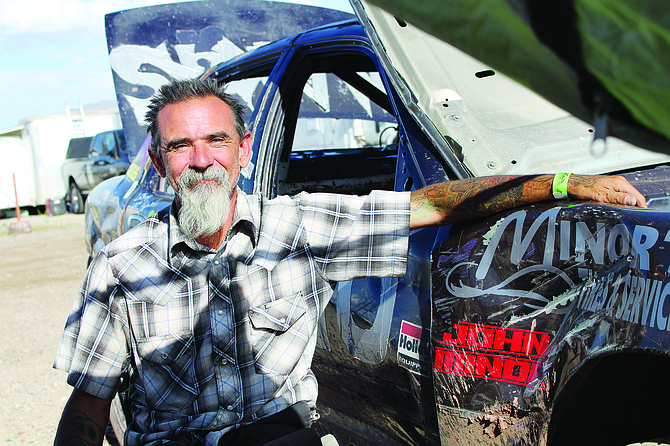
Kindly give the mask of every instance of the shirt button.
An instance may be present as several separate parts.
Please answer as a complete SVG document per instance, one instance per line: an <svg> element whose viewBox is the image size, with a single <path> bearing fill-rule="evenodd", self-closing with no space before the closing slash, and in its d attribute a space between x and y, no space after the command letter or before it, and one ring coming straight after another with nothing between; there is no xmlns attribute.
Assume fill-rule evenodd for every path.
<svg viewBox="0 0 670 446"><path fill-rule="evenodd" d="M219 315L223 315L224 313L224 311L223 310L219 310L218 313Z"/></svg>
<svg viewBox="0 0 670 446"><path fill-rule="evenodd" d="M219 265L220 261L217 259L216 258L213 262L214 265Z"/></svg>
<svg viewBox="0 0 670 446"><path fill-rule="evenodd" d="M226 365L228 362L225 358L221 360L221 364L224 365Z"/></svg>
<svg viewBox="0 0 670 446"><path fill-rule="evenodd" d="M230 411L231 411L235 408L231 405L229 405L228 407L227 405L227 410Z"/></svg>

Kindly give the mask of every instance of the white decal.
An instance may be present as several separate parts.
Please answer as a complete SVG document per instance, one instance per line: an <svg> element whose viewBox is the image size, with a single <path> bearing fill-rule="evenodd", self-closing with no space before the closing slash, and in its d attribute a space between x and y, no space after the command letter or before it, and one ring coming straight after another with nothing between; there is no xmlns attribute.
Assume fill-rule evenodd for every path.
<svg viewBox="0 0 670 446"><path fill-rule="evenodd" d="M493 258L501 258L509 252L509 262L517 266L522 258L529 253L532 240L539 234L544 241L544 252L542 264L550 270L555 258L555 239L560 236L558 260L563 261L573 257L579 262L583 262L588 252L596 265L603 265L607 262L612 263L630 254L634 256L633 260L641 271L649 271L650 267L649 250L654 247L659 238L659 231L651 226L635 225L632 235L627 226L619 223L606 233L604 223L597 223L595 232L591 232L585 222L560 221L560 225L557 225L557 215L561 208L555 208L544 212L534 220L525 235L523 226L527 212L522 210L512 214L496 225L496 230L489 242L476 271L476 278L480 280L488 276ZM513 224L514 235L511 247L499 245L507 229ZM670 232L666 236L665 241L670 241ZM569 243L574 235L574 243Z"/></svg>
<svg viewBox="0 0 670 446"><path fill-rule="evenodd" d="M462 262L453 266L445 276L446 287L454 298L474 298L485 295L509 296L515 298L523 298L525 306L539 311L565 312L576 295L575 284L563 269L565 261L571 259L578 264L599 266L625 262L627 271L636 270L647 273L652 268L649 251L655 247L659 239L659 231L652 226L636 225L633 229L620 222L608 230L604 223L595 223L595 228L582 221L557 220L560 208L554 208L544 212L524 231L527 212L523 210L515 212L497 223L486 233L483 243L486 247L479 264L472 262ZM626 276L613 278L605 285L599 283L583 288L579 296L581 308L596 311L603 308L616 309L616 318L643 324L652 324L665 330L667 316L661 310L670 291L670 286L648 279L638 278L629 272ZM569 290L565 296L545 296L531 290L514 288L513 283L526 275L536 278L544 272L543 280L556 280ZM522 259L531 255L538 249L542 252L542 263L522 268L505 278L495 278L494 265L508 262L512 265L520 265ZM468 286L457 278L464 268L475 268L475 279L479 282L477 286ZM579 277L587 279L594 274L591 268L578 268ZM480 283L487 283L487 277L492 286L484 287ZM670 232L664 237L664 242L670 241ZM508 231L513 231L511 244L508 236ZM618 296L618 301L610 296Z"/></svg>
<svg viewBox="0 0 670 446"><path fill-rule="evenodd" d="M149 87L155 91L172 78L179 79L193 78L202 74L205 66L214 66L241 54L245 51L223 36L209 51L195 52L196 43L178 44L171 47L180 59L176 61L171 57L166 41L155 47L141 45L121 45L112 49L109 55L110 65L115 74L128 84ZM314 73L306 83L304 93L325 113L329 113L331 107L326 73ZM133 88L137 95L122 93L132 109L138 124L142 125L151 96L137 88ZM253 109L253 96L259 83L259 79L246 79L235 84L235 92ZM372 106L370 100L348 84L340 82L339 87L345 88L352 93L355 99L366 111L372 117ZM380 83L363 72L364 77L375 85ZM249 85L241 86L245 82Z"/></svg>
<svg viewBox="0 0 670 446"><path fill-rule="evenodd" d="M173 78L180 79L193 78L203 73L204 67L200 65L200 61L207 61L211 66L229 59L244 51L224 37L213 46L211 51L195 53L195 44L174 45L174 50L179 56L179 62L174 61L170 55L165 41L155 48L141 45L122 45L113 49L109 55L111 69L122 79L131 84L151 87L155 91L169 80L159 72L164 72ZM138 124L142 125L150 97L136 97L124 94L133 109ZM154 67L158 72L143 71L142 67L146 65Z"/></svg>
<svg viewBox="0 0 670 446"><path fill-rule="evenodd" d="M670 302L666 305L667 300L670 295L670 281L666 283L661 280L647 279L633 275L629 269L622 273L608 275L604 280L592 281L581 289L577 304L580 309L591 312L603 312L617 319L654 328L670 331L670 324L668 324L668 314L670 307Z"/></svg>

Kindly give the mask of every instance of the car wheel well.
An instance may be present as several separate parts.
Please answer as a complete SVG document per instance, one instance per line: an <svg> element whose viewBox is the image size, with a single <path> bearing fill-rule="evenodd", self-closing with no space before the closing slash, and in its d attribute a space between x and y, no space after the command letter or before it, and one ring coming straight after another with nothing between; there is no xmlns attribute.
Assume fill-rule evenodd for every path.
<svg viewBox="0 0 670 446"><path fill-rule="evenodd" d="M670 368L670 358L652 353L623 353L604 356L587 364L567 383L556 400L552 414L548 432L548 445L607 444L627 444L664 437L670 433L667 423L668 405L670 398L670 383L667 379L667 372Z"/></svg>

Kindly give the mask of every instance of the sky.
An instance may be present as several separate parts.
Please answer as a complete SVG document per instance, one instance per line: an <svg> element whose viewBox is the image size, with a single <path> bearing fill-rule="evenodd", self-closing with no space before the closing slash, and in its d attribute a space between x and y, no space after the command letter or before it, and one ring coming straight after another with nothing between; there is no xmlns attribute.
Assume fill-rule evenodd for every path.
<svg viewBox="0 0 670 446"><path fill-rule="evenodd" d="M131 8L176 2L163 0L7 0L0 3L0 132L17 126L28 117L65 113L66 108L77 109L81 103L86 111L87 106L103 102L115 103L116 99L109 62L104 27L104 16L108 13ZM290 3L303 3L351 12L348 0L297 0Z"/></svg>

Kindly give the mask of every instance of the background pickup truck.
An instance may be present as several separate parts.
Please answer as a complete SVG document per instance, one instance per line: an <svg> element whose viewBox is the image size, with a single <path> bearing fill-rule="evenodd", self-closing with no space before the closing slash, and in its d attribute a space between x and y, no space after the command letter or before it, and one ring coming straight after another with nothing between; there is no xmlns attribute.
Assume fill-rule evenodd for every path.
<svg viewBox="0 0 670 446"><path fill-rule="evenodd" d="M114 130L99 133L93 137L87 137L71 138L65 160L62 166L62 176L66 191L66 200L72 213L84 213L84 201L89 192L97 185L103 181L112 177L125 174L130 164L124 137L123 130Z"/></svg>

